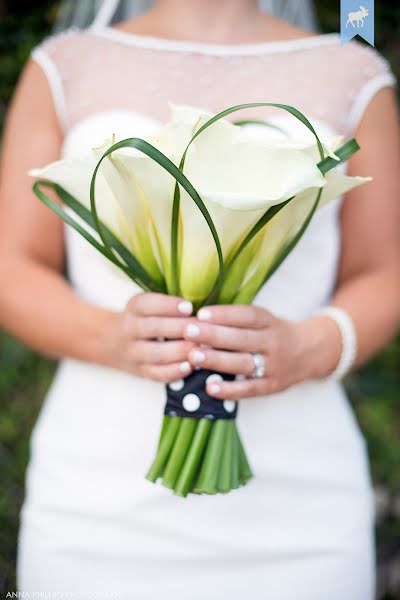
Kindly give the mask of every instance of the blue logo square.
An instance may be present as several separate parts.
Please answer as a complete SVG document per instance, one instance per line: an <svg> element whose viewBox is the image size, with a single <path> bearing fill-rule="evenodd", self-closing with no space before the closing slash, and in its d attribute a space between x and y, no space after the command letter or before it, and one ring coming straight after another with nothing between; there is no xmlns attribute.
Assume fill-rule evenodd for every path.
<svg viewBox="0 0 400 600"><path fill-rule="evenodd" d="M358 35L374 47L374 0L341 0L341 41L342 45Z"/></svg>

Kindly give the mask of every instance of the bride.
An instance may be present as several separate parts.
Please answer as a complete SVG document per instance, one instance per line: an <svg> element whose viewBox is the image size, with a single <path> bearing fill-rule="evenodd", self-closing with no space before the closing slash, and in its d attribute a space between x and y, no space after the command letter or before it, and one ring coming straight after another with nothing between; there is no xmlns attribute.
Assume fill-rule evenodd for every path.
<svg viewBox="0 0 400 600"><path fill-rule="evenodd" d="M353 41L341 47L338 34L316 35L260 10L255 0L158 0L148 12L107 25L116 2L106 2L101 17L85 30L72 29L46 38L33 52L21 76L7 118L3 148L0 211L0 323L30 346L61 361L33 432L18 547L18 585L21 592L80 598L88 594L132 600L174 599L271 600L372 600L374 596L374 550L372 492L366 444L339 381L346 372L382 349L399 324L399 133L391 68L374 49ZM196 317L186 299L139 292L33 196L28 170L98 145L114 131L116 138L149 135L168 117L168 101L201 107L213 112L237 103L262 101L283 102L300 108L322 133L355 136L363 149L350 159L349 174L372 175L374 180L321 209L300 244L250 306L212 306ZM197 365L243 376L207 389L216 398L240 400L239 425L256 478L247 485L224 495L179 497L143 478L154 454L163 407L163 384L189 374ZM296 135L302 135L291 117L282 118L274 108L253 115L271 120ZM263 355L264 369L254 370L254 352ZM165 336L175 341L154 341Z"/></svg>

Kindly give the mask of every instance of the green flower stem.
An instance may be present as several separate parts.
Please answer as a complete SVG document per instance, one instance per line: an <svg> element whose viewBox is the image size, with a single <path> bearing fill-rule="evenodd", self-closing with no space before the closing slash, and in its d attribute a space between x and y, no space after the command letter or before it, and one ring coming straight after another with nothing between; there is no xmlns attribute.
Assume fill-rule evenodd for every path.
<svg viewBox="0 0 400 600"><path fill-rule="evenodd" d="M236 423L234 423L234 429L231 442L232 449L231 474L231 488L235 489L239 487L239 447L240 443L238 435L236 433L237 429L236 427Z"/></svg>
<svg viewBox="0 0 400 600"><path fill-rule="evenodd" d="M158 446L157 451L158 453L163 438L170 424L171 418L172 417L168 415L164 415L162 426L159 438ZM165 469L165 465L160 469L159 474L160 479L163 475Z"/></svg>
<svg viewBox="0 0 400 600"><path fill-rule="evenodd" d="M162 480L162 484L167 487L173 488L177 479L188 452L197 424L195 418L181 418L180 423L179 430L175 440L173 448L166 465Z"/></svg>
<svg viewBox="0 0 400 600"><path fill-rule="evenodd" d="M174 492L178 495L186 497L190 490L193 481L198 471L199 467L209 435L212 423L212 421L208 419L198 419L194 435L185 461L180 472L176 485L174 487Z"/></svg>
<svg viewBox="0 0 400 600"><path fill-rule="evenodd" d="M236 427L235 429L235 433L237 437L238 442L239 454L239 475L240 481L244 486L253 476L253 474L250 466L248 462L246 454L242 444L240 436Z"/></svg>
<svg viewBox="0 0 400 600"><path fill-rule="evenodd" d="M211 494L217 492L217 484L219 471L228 428L226 419L217 419L213 424L209 441L207 445L206 452L201 467L199 476L195 486L196 491L203 493Z"/></svg>
<svg viewBox="0 0 400 600"><path fill-rule="evenodd" d="M171 419L172 418L168 415L164 415L163 421L162 422L162 426L159 438L158 447L159 450L160 446L160 445L164 436L164 435L168 429Z"/></svg>
<svg viewBox="0 0 400 600"><path fill-rule="evenodd" d="M146 475L146 479L154 483L156 482L171 452L180 424L181 418L177 417L173 417L167 427L163 434L161 442L154 461Z"/></svg>
<svg viewBox="0 0 400 600"><path fill-rule="evenodd" d="M234 420L229 420L227 424L227 430L226 435L225 446L223 450L223 454L221 459L220 468L218 475L218 481L217 485L218 491L224 493L228 492L232 489L231 480L232 446L234 434Z"/></svg>

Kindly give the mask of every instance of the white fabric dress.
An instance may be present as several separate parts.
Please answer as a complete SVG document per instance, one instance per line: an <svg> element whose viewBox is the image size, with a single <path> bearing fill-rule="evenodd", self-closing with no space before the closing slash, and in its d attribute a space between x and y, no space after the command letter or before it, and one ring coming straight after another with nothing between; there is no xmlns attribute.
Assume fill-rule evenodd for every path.
<svg viewBox="0 0 400 600"><path fill-rule="evenodd" d="M20 592L58 594L60 598L117 597L126 600L241 600L246 596L256 600L372 600L374 594L373 506L366 443L339 383L307 382L273 396L251 399L239 405L238 424L255 476L249 484L226 495L177 497L160 485L151 484L143 477L155 453L164 404L164 385L106 368L65 358L61 362L33 432L19 540L18 583ZM99 144L114 132L117 139L147 134L168 118L168 101L198 106L214 112L237 103L257 101L283 102L300 108L319 128L352 136L371 98L384 86L392 86L395 80L386 62L372 49L352 41L341 48L338 34L281 42L228 46L168 41L140 36L105 27L50 36L31 54L47 75L65 138L61 154L67 156ZM334 285L340 248L339 212L340 198L321 210L294 252L258 295L254 302L287 319L301 320L329 301ZM65 231L70 280L77 293L88 302L120 310L138 290L68 227ZM265 109L242 115L281 119L277 109Z"/></svg>

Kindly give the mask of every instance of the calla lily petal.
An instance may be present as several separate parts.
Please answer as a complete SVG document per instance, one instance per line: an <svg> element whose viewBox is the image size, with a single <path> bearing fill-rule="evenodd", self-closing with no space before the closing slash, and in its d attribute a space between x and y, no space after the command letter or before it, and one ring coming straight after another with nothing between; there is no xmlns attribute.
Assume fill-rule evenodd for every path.
<svg viewBox="0 0 400 600"><path fill-rule="evenodd" d="M31 177L46 179L60 185L84 205L85 207L90 208L90 198L89 194L91 178L97 162L93 154L89 154L82 157L70 158L53 162L42 168L31 169L28 173ZM116 217L116 203L115 198L103 175L100 173L97 180L96 191L98 213L101 220L114 231L118 231L118 221Z"/></svg>

